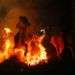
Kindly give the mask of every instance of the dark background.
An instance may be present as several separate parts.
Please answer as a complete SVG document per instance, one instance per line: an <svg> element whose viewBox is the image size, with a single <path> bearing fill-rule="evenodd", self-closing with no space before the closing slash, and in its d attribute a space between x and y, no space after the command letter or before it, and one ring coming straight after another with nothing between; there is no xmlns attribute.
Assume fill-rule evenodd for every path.
<svg viewBox="0 0 75 75"><path fill-rule="evenodd" d="M74 0L72 3L72 7L70 6L71 2L70 2L67 0L12 0L15 1L11 4L12 3L8 1L10 0L8 0L7 3L2 4L0 14L1 12L0 17L1 15L1 21L4 20L3 23L5 20L6 16L10 9L17 7L24 7L22 8L29 11L26 11L32 13L32 11L35 11L35 14L30 14L32 15L28 16L29 14L27 15L30 20L34 22L31 23L37 24L34 26L39 27L48 28L47 33L48 31L48 35L52 35L59 34L59 32L63 32L64 34L63 38L65 43L65 46L63 54L61 57L61 60L59 62L56 60L44 65L36 67L35 69L29 68L28 69L26 65L25 67L22 65L17 61L13 58L10 60L3 62L5 63L0 64L0 72L9 72L11 75L11 73L15 73L19 74L23 72L28 75L29 74L39 74L44 75L42 74L48 75L46 74L53 75L65 75L63 74L67 75L71 74L72 75L72 72L74 72L75 65L74 64L75 55L74 46L74 34L75 30L74 30L75 28L74 23L75 25L74 20L75 10L74 5L75 7ZM8 3L10 7L11 5L11 8L8 7ZM73 8L73 13L71 13L71 12ZM73 15L73 20L71 20L71 19ZM36 20L33 19L37 18L36 19Z"/></svg>

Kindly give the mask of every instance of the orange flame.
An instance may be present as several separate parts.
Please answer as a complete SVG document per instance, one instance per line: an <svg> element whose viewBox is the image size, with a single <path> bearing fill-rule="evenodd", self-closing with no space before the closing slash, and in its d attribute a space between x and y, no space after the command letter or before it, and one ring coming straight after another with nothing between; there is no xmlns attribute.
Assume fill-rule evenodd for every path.
<svg viewBox="0 0 75 75"><path fill-rule="evenodd" d="M37 36L35 35L29 40L25 41L25 42L27 45L27 47L28 45L27 50L25 46L20 46L14 49L14 36L12 31L8 28L4 28L4 32L2 38L2 42L3 44L1 49L2 49L4 50L1 50L0 55L0 62L4 62L2 61L9 59L12 55L16 55L16 56L20 62L22 62L28 65L35 65L44 60L45 61L47 61L47 55L45 47L42 45L42 41L45 36L46 35L41 36Z"/></svg>
<svg viewBox="0 0 75 75"><path fill-rule="evenodd" d="M2 44L1 48L2 50L0 52L0 63L1 63L5 60L9 59L11 57L12 53L13 50L12 50L14 46L14 45L13 41L14 43L13 39L14 40L12 35L12 31L8 28L4 28L4 30L3 35L1 41L2 39Z"/></svg>
<svg viewBox="0 0 75 75"><path fill-rule="evenodd" d="M28 46L22 45L18 46L20 47L14 48L15 45L14 40L14 33L10 30L12 29L6 28L4 28L4 31L2 35L2 39L0 40L2 40L2 44L0 52L0 63L4 62L5 60L9 59L13 56L15 55L19 61L23 63L29 65L27 66L31 65L30 66L36 65L44 61L46 63L48 60L47 52L45 47L44 47L42 43L45 37L45 34L44 34L41 36L33 35L32 37L28 38L29 39L25 41L25 44ZM57 49L56 50L58 57L62 52L64 48L64 44L59 37L52 37L50 43L54 45L53 46Z"/></svg>
<svg viewBox="0 0 75 75"><path fill-rule="evenodd" d="M28 49L27 50L27 54L25 56L26 51L25 47L22 47L18 49L15 49L17 55L19 60L22 62L26 63L28 65L35 65L44 60L45 61L47 61L47 56L46 49L43 47L42 42L42 41L45 36L46 35L44 35L40 37L36 36L33 36L30 41L27 41ZM20 52L20 56L19 54Z"/></svg>

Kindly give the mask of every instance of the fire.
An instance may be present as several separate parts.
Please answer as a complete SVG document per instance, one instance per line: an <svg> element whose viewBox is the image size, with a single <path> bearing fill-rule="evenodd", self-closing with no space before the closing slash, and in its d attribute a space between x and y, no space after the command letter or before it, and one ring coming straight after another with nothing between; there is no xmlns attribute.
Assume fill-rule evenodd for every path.
<svg viewBox="0 0 75 75"><path fill-rule="evenodd" d="M18 61L22 62L23 63L28 65L29 67L29 65L32 66L39 64L42 62L45 62L45 64L48 60L47 52L45 47L44 47L42 43L45 37L46 37L45 34L41 35L42 36L34 35L33 36L28 38L25 42L26 45L22 45L24 44L17 46L19 47L15 47L14 36L14 34L12 30L8 28L4 28L4 29L1 40L3 41L1 41L2 45L0 49L0 63L4 62L4 61L9 59L14 56L18 59ZM64 48L64 44L62 40L58 37L54 37L54 35L51 39L50 43L53 44L53 45L56 49L57 55L58 57L62 52Z"/></svg>
<svg viewBox="0 0 75 75"><path fill-rule="evenodd" d="M12 49L14 46L13 40L12 37L13 39L12 35L12 31L8 28L4 28L4 31L2 35L3 35L1 41L2 39L2 44L1 49L3 50L0 50L0 63L1 63L5 60L9 59L11 57L12 53Z"/></svg>
<svg viewBox="0 0 75 75"><path fill-rule="evenodd" d="M28 65L34 65L38 64L43 61L47 61L47 55L45 47L42 45L42 42L45 36L46 35L39 36L35 35L31 38L24 42L27 44L27 49L26 47L22 45L16 48L14 48L14 35L12 31L10 31L12 30L8 28L4 28L4 31L2 35L2 40L1 38L2 42L2 47L1 48L2 50L0 52L0 61L1 63L6 60L10 58L12 58L10 57L15 55L19 61Z"/></svg>
<svg viewBox="0 0 75 75"><path fill-rule="evenodd" d="M16 51L18 52L16 53L18 57L18 59L22 62L27 64L28 65L35 65L39 63L44 60L46 63L47 59L47 55L46 50L43 46L42 43L42 41L45 36L44 35L40 37L39 37L35 35L35 36L32 37L31 40L27 41L28 49L27 50L27 54L24 53L26 53L26 49L23 47L22 46L20 50L20 48L15 50ZM19 54L20 52L20 56Z"/></svg>

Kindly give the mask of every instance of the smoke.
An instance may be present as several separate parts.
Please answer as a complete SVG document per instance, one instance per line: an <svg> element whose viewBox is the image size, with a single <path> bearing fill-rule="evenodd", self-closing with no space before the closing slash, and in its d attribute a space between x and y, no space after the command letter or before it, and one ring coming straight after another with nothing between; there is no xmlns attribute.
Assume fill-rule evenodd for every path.
<svg viewBox="0 0 75 75"><path fill-rule="evenodd" d="M63 17L65 13L63 12L65 12L64 8L64 4L60 4L64 2L63 0L62 2L58 0L57 1L53 0L46 0L48 1L44 0L0 0L0 21L1 21L3 25L1 26L5 27L5 26L9 27L14 31L15 31L15 27L17 22L18 22L18 17L22 15L27 17L31 24L31 26L29 30L30 30L31 33L32 31L40 29L39 27L42 26L45 28L45 27L49 27L50 28L49 31L52 32L56 33L58 31L59 33L60 29L60 26L57 26L61 24L60 22L61 22L62 15Z"/></svg>
<svg viewBox="0 0 75 75"><path fill-rule="evenodd" d="M2 26L5 27L9 27L14 31L15 31L15 27L17 22L18 22L18 17L22 15L27 17L29 21L31 24L30 30L32 31L35 29L33 28L37 28L35 30L37 29L39 24L38 25L39 21L38 18L39 20L38 14L37 3L36 5L37 1L36 3L37 0L33 1L34 0L0 0L0 21Z"/></svg>

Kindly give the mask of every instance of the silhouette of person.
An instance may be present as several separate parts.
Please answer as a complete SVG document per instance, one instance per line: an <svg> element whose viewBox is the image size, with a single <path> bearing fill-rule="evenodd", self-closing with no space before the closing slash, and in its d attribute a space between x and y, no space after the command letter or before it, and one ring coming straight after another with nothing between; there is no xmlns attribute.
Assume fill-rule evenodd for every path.
<svg viewBox="0 0 75 75"><path fill-rule="evenodd" d="M15 39L15 46L24 45L25 45L25 42L26 38L25 40L26 36L26 31L28 26L30 26L30 24L28 20L25 16L20 16L19 19L19 21L16 26L17 31L14 39Z"/></svg>

